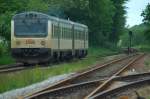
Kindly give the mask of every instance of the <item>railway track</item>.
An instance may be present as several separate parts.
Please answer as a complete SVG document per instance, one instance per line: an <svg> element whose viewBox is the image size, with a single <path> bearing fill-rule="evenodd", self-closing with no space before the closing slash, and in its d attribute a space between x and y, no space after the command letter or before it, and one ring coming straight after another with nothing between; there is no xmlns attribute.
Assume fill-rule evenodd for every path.
<svg viewBox="0 0 150 99"><path fill-rule="evenodd" d="M98 80L85 82L76 84L69 85L54 89L41 93L37 95L33 95L32 97L28 97L28 99L84 99L85 97L86 96L94 89L100 85L103 84L104 81L108 79L107 77L106 79L102 79ZM110 90L107 90L101 93L97 94L96 95L89 98L90 99L96 99L94 98L101 99L109 99L107 98L105 98L111 95L112 96L114 96L116 93L118 96L118 92L120 92L128 88L124 87L125 86L132 84L134 85L132 86L136 86L134 84L135 82L139 82L142 81L147 80L145 81L150 80L150 73L144 73L142 74L137 74L125 76L119 76L114 78L113 81L117 82L119 81L124 83L125 84L121 86ZM112 97L110 98L111 99L112 99ZM116 99L115 97L114 99ZM118 91L119 90L121 91Z"/></svg>
<svg viewBox="0 0 150 99"><path fill-rule="evenodd" d="M24 69L31 69L37 66L35 66L36 64L33 64L31 65L32 64L24 65L23 63L15 63L15 64L9 64L9 65L0 66L0 75L1 73L9 73L9 72L15 72L15 71L24 70ZM42 64L39 64L39 67L45 68L44 67L48 67L50 64L45 63L43 64L43 63ZM54 65L54 64L58 64L58 63L55 63L53 64ZM82 72L81 70L80 72ZM41 65L43 65L41 66ZM52 65L52 64L51 64ZM44 65L44 66L43 66Z"/></svg>
<svg viewBox="0 0 150 99"><path fill-rule="evenodd" d="M25 65L21 63L17 63L15 64L5 65L0 67L0 73L5 73L12 72L25 69L26 68L28 67L23 66Z"/></svg>
<svg viewBox="0 0 150 99"><path fill-rule="evenodd" d="M0 66L0 75L2 73L6 73L13 72L26 69L31 69L37 66L34 66L37 64L31 64L25 65L22 63L14 63L16 64L12 64ZM52 64L45 63L39 64L38 63L39 67L45 68L44 67L48 67L50 65L51 66L52 65L56 65L60 63L56 63L56 62ZM82 72L81 70L80 72ZM43 66L43 65L44 65L45 66Z"/></svg>
<svg viewBox="0 0 150 99"><path fill-rule="evenodd" d="M107 84L108 81L112 81L114 77L115 77L125 70L125 69L137 60L143 56L144 55L141 55L137 57L137 55L133 55L133 56L123 58L111 61L111 62L104 64L100 66L98 66L90 70L88 70L84 72L67 79L61 81L44 89L31 94L23 97L24 98L31 98L36 99L40 99L43 97L37 98L42 95L46 96L48 95L44 95L47 93L48 94L47 92L58 89L62 87L71 86L75 84L76 85L80 84L90 82L97 80L102 79L107 77L108 79L104 82L103 83L99 82L97 85L95 82L94 86L92 83L93 88L89 87L89 84L87 87L92 89L90 90L88 90L89 91L86 98L90 97L94 95L98 92L100 91L99 88L101 89L100 86ZM53 97L52 99L57 99L57 97ZM93 92L93 89L97 89L95 90ZM108 71L110 72L106 72L106 70ZM83 90L86 88L82 88ZM87 91L86 89L85 92L87 92ZM61 98L64 99L62 96ZM65 99L67 99L66 96ZM61 92L63 93L62 90ZM48 98L51 99L50 97ZM76 99L75 97L74 99ZM89 93L90 92L92 93ZM60 96L59 98L60 99Z"/></svg>
<svg viewBox="0 0 150 99"><path fill-rule="evenodd" d="M116 77L115 76L121 75L121 73L123 73L126 69L127 71L127 68L137 61L145 55L143 54L144 55L140 55L136 57L136 58L132 60L122 68L111 76L109 79L104 82L102 82L104 83L99 86L87 96L86 95L85 99L88 99L98 93L103 92L103 91L108 89L112 87L113 85L118 84L112 80Z"/></svg>
<svg viewBox="0 0 150 99"><path fill-rule="evenodd" d="M39 68L43 68L48 67L48 64L38 64L36 67L36 64L26 64L26 65L22 63L15 63L17 64L12 64L8 65L0 66L0 74L5 73L9 73L18 71L28 69L33 69L38 67ZM44 65L44 66L43 67L43 65Z"/></svg>
<svg viewBox="0 0 150 99"><path fill-rule="evenodd" d="M122 97L127 97L127 99L130 99L130 96L127 96L127 95L137 92L138 89L141 88L148 86L150 86L150 77L146 78L148 79L143 79L136 81L131 82L125 85L115 88L104 91L93 96L88 99L118 99ZM141 99L147 99L145 98L138 98Z"/></svg>

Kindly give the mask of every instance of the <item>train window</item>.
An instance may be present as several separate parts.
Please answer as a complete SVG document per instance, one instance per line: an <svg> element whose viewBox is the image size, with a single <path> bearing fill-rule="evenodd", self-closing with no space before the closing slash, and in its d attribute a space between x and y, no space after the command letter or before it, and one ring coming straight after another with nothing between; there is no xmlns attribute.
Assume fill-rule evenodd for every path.
<svg viewBox="0 0 150 99"><path fill-rule="evenodd" d="M76 39L78 39L78 30L76 30Z"/></svg>
<svg viewBox="0 0 150 99"><path fill-rule="evenodd" d="M61 34L60 38L64 37L63 36L63 27L61 27Z"/></svg>
<svg viewBox="0 0 150 99"><path fill-rule="evenodd" d="M70 29L68 27L68 39L70 39Z"/></svg>
<svg viewBox="0 0 150 99"><path fill-rule="evenodd" d="M54 38L58 38L59 32L59 27L56 25L54 25Z"/></svg>
<svg viewBox="0 0 150 99"><path fill-rule="evenodd" d="M52 31L51 29L52 33L52 39L54 36L54 32L53 34L54 30L53 32L54 28L53 30L53 23L52 26Z"/></svg>
<svg viewBox="0 0 150 99"><path fill-rule="evenodd" d="M65 28L65 39L68 39L68 28Z"/></svg>
<svg viewBox="0 0 150 99"><path fill-rule="evenodd" d="M63 37L65 40L65 26L64 29L64 33Z"/></svg>
<svg viewBox="0 0 150 99"><path fill-rule="evenodd" d="M80 40L80 30L78 30L78 40Z"/></svg>
<svg viewBox="0 0 150 99"><path fill-rule="evenodd" d="M66 28L64 26L64 40L66 37Z"/></svg>
<svg viewBox="0 0 150 99"><path fill-rule="evenodd" d="M69 39L71 39L71 33L72 35L71 29L68 29L69 35Z"/></svg>
<svg viewBox="0 0 150 99"><path fill-rule="evenodd" d="M79 41L79 30L76 32L78 32L77 34L77 38Z"/></svg>
<svg viewBox="0 0 150 99"><path fill-rule="evenodd" d="M82 40L82 36L83 32L81 30L80 37L81 41Z"/></svg>
<svg viewBox="0 0 150 99"><path fill-rule="evenodd" d="M76 39L78 39L78 31L76 29Z"/></svg>
<svg viewBox="0 0 150 99"><path fill-rule="evenodd" d="M67 33L66 38L69 39L69 30L67 26L66 31Z"/></svg>
<svg viewBox="0 0 150 99"><path fill-rule="evenodd" d="M35 19L30 19L22 21L24 20L22 19L17 19L15 20L14 21L14 26L15 36L21 36L32 37L30 36L35 37L46 37L48 34L48 21L45 19L40 19L40 23Z"/></svg>
<svg viewBox="0 0 150 99"><path fill-rule="evenodd" d="M69 39L69 29L70 28L66 27L66 32L65 30L66 34L66 39Z"/></svg>
<svg viewBox="0 0 150 99"><path fill-rule="evenodd" d="M72 36L72 32L70 28L69 30L69 37L71 40Z"/></svg>
<svg viewBox="0 0 150 99"><path fill-rule="evenodd" d="M67 39L70 39L69 27L68 29L67 27Z"/></svg>
<svg viewBox="0 0 150 99"><path fill-rule="evenodd" d="M59 38L63 38L63 27L61 27L61 37Z"/></svg>
<svg viewBox="0 0 150 99"><path fill-rule="evenodd" d="M54 38L57 38L57 27L58 26L54 25Z"/></svg>
<svg viewBox="0 0 150 99"><path fill-rule="evenodd" d="M66 36L66 28L64 23L64 38L63 36L64 40Z"/></svg>
<svg viewBox="0 0 150 99"><path fill-rule="evenodd" d="M82 37L81 37L83 41L83 39L84 31L83 33L82 31Z"/></svg>
<svg viewBox="0 0 150 99"><path fill-rule="evenodd" d="M60 27L56 26L56 38L58 38L59 32L59 28Z"/></svg>
<svg viewBox="0 0 150 99"><path fill-rule="evenodd" d="M54 25L52 25L52 35L54 39L54 33L55 35L54 30Z"/></svg>
<svg viewBox="0 0 150 99"><path fill-rule="evenodd" d="M83 34L81 30L80 35L80 40L82 40L82 34Z"/></svg>
<svg viewBox="0 0 150 99"><path fill-rule="evenodd" d="M81 38L81 31L79 29L79 41Z"/></svg>
<svg viewBox="0 0 150 99"><path fill-rule="evenodd" d="M77 39L77 30L75 30L74 33L75 39Z"/></svg>
<svg viewBox="0 0 150 99"><path fill-rule="evenodd" d="M70 39L70 29L68 27L68 39Z"/></svg>
<svg viewBox="0 0 150 99"><path fill-rule="evenodd" d="M69 39L69 33L68 29L70 28L66 27L66 39Z"/></svg>
<svg viewBox="0 0 150 99"><path fill-rule="evenodd" d="M63 40L65 37L65 28L63 26Z"/></svg>
<svg viewBox="0 0 150 99"><path fill-rule="evenodd" d="M79 30L77 30L77 38L79 41Z"/></svg>
<svg viewBox="0 0 150 99"><path fill-rule="evenodd" d="M88 40L88 31L86 29L86 40Z"/></svg>
<svg viewBox="0 0 150 99"><path fill-rule="evenodd" d="M82 31L80 29L80 35L79 39L81 40L82 35Z"/></svg>
<svg viewBox="0 0 150 99"><path fill-rule="evenodd" d="M55 25L53 25L53 35L54 39L56 34L55 33Z"/></svg>
<svg viewBox="0 0 150 99"><path fill-rule="evenodd" d="M62 38L63 40L64 29L62 26Z"/></svg>

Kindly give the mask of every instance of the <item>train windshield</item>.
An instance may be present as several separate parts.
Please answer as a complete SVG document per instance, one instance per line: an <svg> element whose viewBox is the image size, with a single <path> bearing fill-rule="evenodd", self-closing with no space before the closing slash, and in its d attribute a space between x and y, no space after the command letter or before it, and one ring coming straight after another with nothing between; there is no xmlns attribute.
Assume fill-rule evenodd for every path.
<svg viewBox="0 0 150 99"><path fill-rule="evenodd" d="M29 37L43 37L47 36L48 32L48 23L46 19L16 19L18 20L14 20L14 30L15 36L19 36L26 37L24 36Z"/></svg>

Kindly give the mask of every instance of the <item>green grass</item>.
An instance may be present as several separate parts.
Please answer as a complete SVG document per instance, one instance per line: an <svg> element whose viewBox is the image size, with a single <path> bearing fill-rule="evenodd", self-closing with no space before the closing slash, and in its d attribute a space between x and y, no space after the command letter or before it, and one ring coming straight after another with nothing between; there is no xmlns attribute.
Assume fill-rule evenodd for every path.
<svg viewBox="0 0 150 99"><path fill-rule="evenodd" d="M15 63L15 62L11 56L12 55L4 55L0 56L0 65L3 65Z"/></svg>
<svg viewBox="0 0 150 99"><path fill-rule="evenodd" d="M141 45L139 46L134 47L137 48L141 51L144 52L150 52L150 45Z"/></svg>
<svg viewBox="0 0 150 99"><path fill-rule="evenodd" d="M66 73L69 73L81 70L87 68L103 57L109 55L110 55L116 54L116 51L108 50L110 49L104 49L92 48L90 49L89 50L89 56L88 54L87 59L78 60L74 60L74 61L68 63L64 63L58 64L58 65L43 69L37 67L36 69L28 70L26 70L14 73L8 74L1 74L0 77L0 93L13 89L24 87L31 84L44 80L50 77Z"/></svg>

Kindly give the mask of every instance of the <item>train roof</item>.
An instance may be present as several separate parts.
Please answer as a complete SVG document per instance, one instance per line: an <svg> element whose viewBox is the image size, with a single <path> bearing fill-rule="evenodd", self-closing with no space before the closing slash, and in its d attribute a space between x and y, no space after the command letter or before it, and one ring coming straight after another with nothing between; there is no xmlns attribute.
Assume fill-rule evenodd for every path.
<svg viewBox="0 0 150 99"><path fill-rule="evenodd" d="M38 16L40 18L44 18L50 20L52 20L60 22L73 24L77 26L83 27L87 28L87 26L83 24L75 22L69 20L61 19L57 17L52 16L42 13L33 11L29 11L29 12L20 13L15 15L12 19L15 20L15 19L24 18L31 15L32 16L37 17Z"/></svg>

